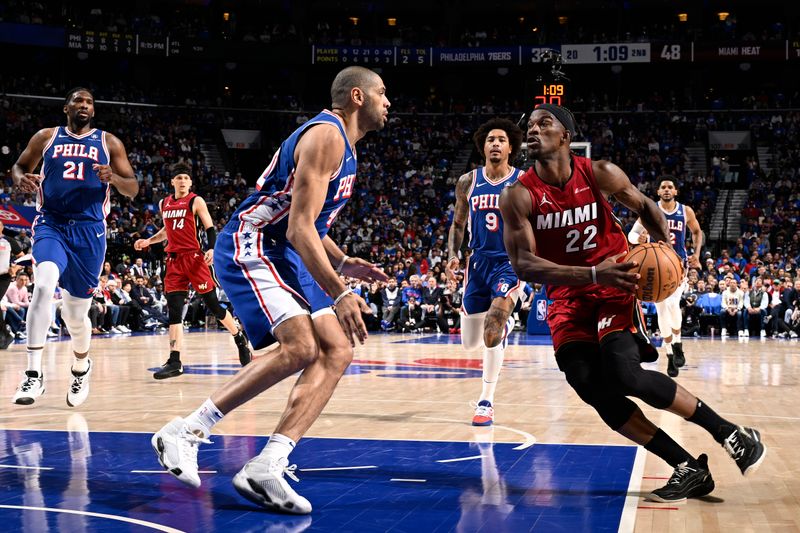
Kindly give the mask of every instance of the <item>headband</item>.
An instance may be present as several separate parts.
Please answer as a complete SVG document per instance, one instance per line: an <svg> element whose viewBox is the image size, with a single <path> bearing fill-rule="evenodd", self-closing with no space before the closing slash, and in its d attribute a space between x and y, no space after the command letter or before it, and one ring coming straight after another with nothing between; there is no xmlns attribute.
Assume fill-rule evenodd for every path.
<svg viewBox="0 0 800 533"><path fill-rule="evenodd" d="M571 112L567 108L553 104L545 103L537 106L535 109L541 109L550 112L563 126L571 135L574 139L576 135L576 130L574 118Z"/></svg>

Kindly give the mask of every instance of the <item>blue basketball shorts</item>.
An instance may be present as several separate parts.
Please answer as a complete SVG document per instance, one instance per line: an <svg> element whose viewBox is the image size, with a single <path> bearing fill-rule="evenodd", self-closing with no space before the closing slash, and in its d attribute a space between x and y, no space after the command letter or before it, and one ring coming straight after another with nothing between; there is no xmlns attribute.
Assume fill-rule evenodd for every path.
<svg viewBox="0 0 800 533"><path fill-rule="evenodd" d="M105 257L106 249L105 222L83 221L68 219L57 219L49 215L38 215L32 227L33 237L32 253L35 265L50 261L56 264L60 274L59 283L61 288L65 290L72 296L85 299L91 298L99 283L99 277Z"/></svg>
<svg viewBox="0 0 800 533"><path fill-rule="evenodd" d="M326 314L332 314L333 299L321 288L308 271L297 253L285 240L276 243L264 235L263 230L243 222L233 232L225 228L217 238L214 255L215 273L222 288L228 297L254 348L259 349L274 343L273 329L283 322L295 316L311 314L312 318Z"/></svg>
<svg viewBox="0 0 800 533"><path fill-rule="evenodd" d="M465 287L462 307L462 311L466 314L474 314L488 311L493 300L499 297L506 298L513 295L522 288L522 284L513 269L507 257L498 258L483 256L474 252L469 258L464 283Z"/></svg>

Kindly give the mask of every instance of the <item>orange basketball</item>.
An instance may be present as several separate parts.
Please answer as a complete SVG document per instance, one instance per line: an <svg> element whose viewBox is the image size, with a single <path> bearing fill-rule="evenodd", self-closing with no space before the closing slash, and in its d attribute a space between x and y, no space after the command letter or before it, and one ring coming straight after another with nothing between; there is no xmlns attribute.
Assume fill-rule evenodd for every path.
<svg viewBox="0 0 800 533"><path fill-rule="evenodd" d="M656 302L661 302L673 294L681 283L683 278L683 268L680 258L669 245L662 243L646 243L637 246L628 252L623 262L634 261L638 263L638 267L634 268L631 272L638 272L641 276L638 281L637 298L643 301Z"/></svg>

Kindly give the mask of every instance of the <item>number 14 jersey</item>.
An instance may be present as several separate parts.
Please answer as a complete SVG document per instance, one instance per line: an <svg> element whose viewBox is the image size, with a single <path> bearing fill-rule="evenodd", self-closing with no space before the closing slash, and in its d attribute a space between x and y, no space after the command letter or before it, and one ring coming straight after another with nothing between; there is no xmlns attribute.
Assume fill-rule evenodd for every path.
<svg viewBox="0 0 800 533"><path fill-rule="evenodd" d="M536 255L558 264L574 266L594 266L611 256L628 251L626 235L618 220L613 214L611 206L597 184L590 159L572 154L572 175L562 188L542 182L533 166L518 179L529 191L532 204L531 223L536 243ZM588 284L579 286L548 286L548 297L552 299L567 299L585 294L593 286Z"/></svg>

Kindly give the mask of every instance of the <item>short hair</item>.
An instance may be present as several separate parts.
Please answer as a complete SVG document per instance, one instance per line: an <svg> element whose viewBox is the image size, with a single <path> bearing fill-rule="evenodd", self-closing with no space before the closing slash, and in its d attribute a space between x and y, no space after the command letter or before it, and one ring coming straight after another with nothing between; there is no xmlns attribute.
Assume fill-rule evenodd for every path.
<svg viewBox="0 0 800 533"><path fill-rule="evenodd" d="M75 93L83 91L88 92L94 100L94 96L91 90L85 87L79 86L73 88L67 92L64 103L65 105L69 103Z"/></svg>
<svg viewBox="0 0 800 533"><path fill-rule="evenodd" d="M514 160L521 147L523 136L523 131L514 123L510 120L496 117L489 120L480 126L474 135L473 140L479 153L483 155L483 148L487 137L490 131L494 129L499 129L505 131L511 147L510 160Z"/></svg>
<svg viewBox="0 0 800 533"><path fill-rule="evenodd" d="M331 97L332 107L341 109L346 107L350 101L350 94L353 88L358 87L363 89L372 86L375 82L378 75L373 71L364 67L356 66L352 66L344 69L337 74L332 83L330 91Z"/></svg>
<svg viewBox="0 0 800 533"><path fill-rule="evenodd" d="M674 176L670 175L664 175L659 178L658 185L659 189L660 187L664 181L668 181L672 182L673 186L677 189L678 185L676 180Z"/></svg>
<svg viewBox="0 0 800 533"><path fill-rule="evenodd" d="M178 163L173 165L171 171L172 176L174 177L180 174L186 174L192 177L192 168L188 165L184 163Z"/></svg>

